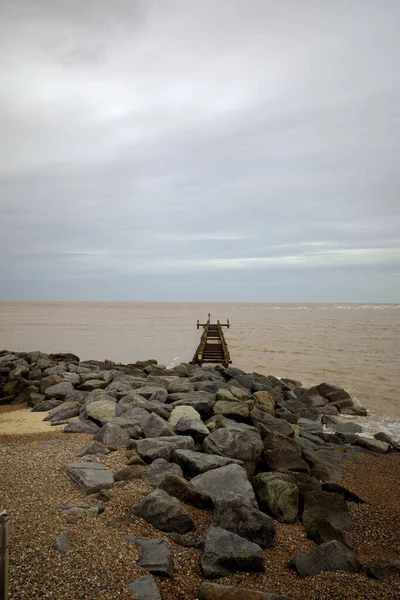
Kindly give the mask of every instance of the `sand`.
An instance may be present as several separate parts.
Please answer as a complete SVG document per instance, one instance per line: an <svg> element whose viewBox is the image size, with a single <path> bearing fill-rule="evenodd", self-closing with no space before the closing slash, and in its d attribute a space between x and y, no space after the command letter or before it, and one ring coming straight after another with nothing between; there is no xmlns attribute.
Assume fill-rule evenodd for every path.
<svg viewBox="0 0 400 600"><path fill-rule="evenodd" d="M43 421L48 413L46 412L32 412L31 409L25 407L21 408L20 407L16 408L12 406L2 406L0 409L0 435L18 435L44 433L52 431L62 431L65 427L65 425L61 425L51 426L49 422Z"/></svg>

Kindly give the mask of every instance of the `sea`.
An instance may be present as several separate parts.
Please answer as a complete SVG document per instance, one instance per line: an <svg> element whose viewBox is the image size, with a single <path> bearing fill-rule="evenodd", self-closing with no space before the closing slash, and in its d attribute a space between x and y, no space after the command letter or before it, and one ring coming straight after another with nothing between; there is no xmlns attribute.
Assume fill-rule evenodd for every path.
<svg viewBox="0 0 400 600"><path fill-rule="evenodd" d="M225 334L233 365L249 372L255 372L296 379L309 386L325 381L344 387L359 402L368 408L369 417L356 419L368 432L383 430L400 440L400 304L326 304L218 303L78 302L0 302L0 348L16 351L73 352L83 360L94 359L127 363L152 358L169 367L192 360L202 332L196 326L197 320L204 324L210 312L212 322L231 323Z"/></svg>

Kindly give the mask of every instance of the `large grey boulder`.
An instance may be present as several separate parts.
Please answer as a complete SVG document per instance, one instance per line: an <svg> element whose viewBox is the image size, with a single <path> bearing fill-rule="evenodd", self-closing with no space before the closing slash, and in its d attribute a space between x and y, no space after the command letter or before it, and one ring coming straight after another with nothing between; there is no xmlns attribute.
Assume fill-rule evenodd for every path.
<svg viewBox="0 0 400 600"><path fill-rule="evenodd" d="M158 589L155 579L151 574L147 576L141 577L134 580L128 586L135 596L136 600L161 600L161 596Z"/></svg>
<svg viewBox="0 0 400 600"><path fill-rule="evenodd" d="M214 502L221 497L223 497L230 492L240 495L247 499L253 506L257 507L257 503L254 492L246 473L245 469L236 464L232 464L210 470L193 478L191 482L197 489L209 495Z"/></svg>
<svg viewBox="0 0 400 600"><path fill-rule="evenodd" d="M355 442L359 446L368 450L375 453L379 453L383 454L388 452L390 448L389 444L383 441L380 441L374 438L369 438L365 436L357 436Z"/></svg>
<svg viewBox="0 0 400 600"><path fill-rule="evenodd" d="M264 563L264 554L261 547L233 533L218 527L211 527L206 534L205 539L204 551L202 556L201 563L203 573L206 578L218 578L228 576L231 572L242 571L253 571L262 572L265 570Z"/></svg>
<svg viewBox="0 0 400 600"><path fill-rule="evenodd" d="M277 419L269 413L256 407L250 412L250 417L254 425L258 428L263 425L270 431L275 431L285 436L289 437L294 435L294 431L291 425L286 421L282 419Z"/></svg>
<svg viewBox="0 0 400 600"><path fill-rule="evenodd" d="M84 445L81 449L77 454L77 457L82 457L88 455L106 455L110 452L107 447L100 443L96 441L91 441Z"/></svg>
<svg viewBox="0 0 400 600"><path fill-rule="evenodd" d="M52 398L59 399L65 401L69 396L73 394L74 390L73 385L69 382L63 381L45 389L44 393L48 398Z"/></svg>
<svg viewBox="0 0 400 600"><path fill-rule="evenodd" d="M189 514L183 507L178 500L162 490L156 489L147 496L132 508L132 513L137 516L143 518L156 528L166 532L175 532L183 534L195 529L195 525Z"/></svg>
<svg viewBox="0 0 400 600"><path fill-rule="evenodd" d="M105 381L101 379L91 379L86 381L77 387L79 390L86 391L90 392L97 389L105 389L108 385L109 382Z"/></svg>
<svg viewBox="0 0 400 600"><path fill-rule="evenodd" d="M291 523L295 521L298 515L299 503L299 489L290 476L286 474L272 472L270 473L261 473L256 476L253 481L253 486L261 508L280 522L287 523Z"/></svg>
<svg viewBox="0 0 400 600"><path fill-rule="evenodd" d="M177 464L171 463L161 458L158 458L151 464L146 473L145 479L148 483L154 487L158 486L166 475L171 473L183 476L182 469Z"/></svg>
<svg viewBox="0 0 400 600"><path fill-rule="evenodd" d="M88 404L86 404L86 411L89 418L94 420L98 422L101 422L108 418L112 418L116 416L116 402L107 398L100 398L91 402Z"/></svg>
<svg viewBox="0 0 400 600"><path fill-rule="evenodd" d="M342 495L334 493L322 491L315 491L304 494L304 506L302 514L302 521L307 530L314 520L328 521L334 527L345 531L350 530L352 525L346 502Z"/></svg>
<svg viewBox="0 0 400 600"><path fill-rule="evenodd" d="M186 474L192 477L229 464L238 464L243 467L243 463L229 458L211 454L205 454L191 450L185 449L179 449L174 452L172 460L180 466Z"/></svg>
<svg viewBox="0 0 400 600"><path fill-rule="evenodd" d="M230 399L218 399L218 393L217 395L217 401L214 406L213 409L214 414L221 414L225 416L240 420L247 420L250 414L249 407L245 402L240 402L237 398L233 397Z"/></svg>
<svg viewBox="0 0 400 600"><path fill-rule="evenodd" d="M309 553L300 554L294 558L291 564L298 574L302 577L314 576L320 573L330 571L344 571L354 573L361 571L361 566L359 562L355 557L353 553L348 547L336 540L332 540L322 544L313 551Z"/></svg>
<svg viewBox="0 0 400 600"><path fill-rule="evenodd" d="M311 522L307 528L307 537L319 545L331 540L336 540L344 544L350 548L352 548L351 540L350 539L346 532L333 526L329 521L317 519Z"/></svg>
<svg viewBox="0 0 400 600"><path fill-rule="evenodd" d="M172 409L172 411L168 420L169 424L173 427L177 424L181 417L189 417L193 419L201 419L199 412L195 410L192 406L188 406L182 405L183 406L178 406Z"/></svg>
<svg viewBox="0 0 400 600"><path fill-rule="evenodd" d="M275 525L271 517L258 510L244 497L237 494L228 493L223 497L221 497L216 500L213 512L213 526L221 528L234 533L255 543L264 548L273 546L275 535Z"/></svg>
<svg viewBox="0 0 400 600"><path fill-rule="evenodd" d="M239 588L231 586L215 584L216 583L202 583L198 592L198 600L293 600L292 598L278 594L274 594L246 588Z"/></svg>
<svg viewBox="0 0 400 600"><path fill-rule="evenodd" d="M146 438L157 438L163 436L173 436L176 434L172 428L164 419L153 413L151 413L144 418L141 423L141 427Z"/></svg>
<svg viewBox="0 0 400 600"><path fill-rule="evenodd" d="M187 449L194 450L195 445L193 438L186 436L166 436L161 438L150 438L136 441L136 449L138 453L145 462L151 462L159 458L162 458L167 461L171 459L176 449Z"/></svg>
<svg viewBox="0 0 400 600"><path fill-rule="evenodd" d="M138 546L142 550L141 555L137 562L138 565L143 567L155 575L173 577L174 570L172 553L168 545L161 539L142 540L131 536L125 536L126 540Z"/></svg>
<svg viewBox="0 0 400 600"><path fill-rule="evenodd" d="M207 494L199 490L189 482L182 476L175 473L170 473L164 476L158 486L161 489L165 491L170 495L177 498L184 503L190 505L194 506L200 509L204 509L211 508L212 504L211 497Z"/></svg>
<svg viewBox="0 0 400 600"><path fill-rule="evenodd" d="M115 482L114 481L113 473L101 463L87 462L83 463L71 463L66 465L65 469L67 473L76 484L88 495L98 492L103 489L109 489L113 487Z"/></svg>
<svg viewBox="0 0 400 600"><path fill-rule="evenodd" d="M99 426L94 423L90 421L82 420L77 419L69 422L66 426L63 431L65 433L97 433L99 430Z"/></svg>
<svg viewBox="0 0 400 600"><path fill-rule="evenodd" d="M179 419L174 428L176 435L187 435L192 437L196 440L202 440L209 435L209 431L201 419L195 419L190 417L184 416Z"/></svg>
<svg viewBox="0 0 400 600"><path fill-rule="evenodd" d="M51 410L47 416L42 420L46 421L60 421L72 418L78 416L82 405L78 402L65 402Z"/></svg>
<svg viewBox="0 0 400 600"><path fill-rule="evenodd" d="M215 454L235 459L242 461L249 476L253 474L263 452L263 444L259 435L251 431L246 431L230 428L223 428L217 430L206 438L203 443L204 453Z"/></svg>
<svg viewBox="0 0 400 600"><path fill-rule="evenodd" d="M177 406L188 405L192 406L195 410L199 412L202 417L209 414L212 410L215 403L215 395L205 392L191 392L189 393L185 393L173 394L169 395L168 400L174 408Z"/></svg>
<svg viewBox="0 0 400 600"><path fill-rule="evenodd" d="M129 435L125 430L118 426L113 424L106 424L98 431L94 438L97 441L102 442L105 446L120 447L127 447L130 443L131 439Z"/></svg>
<svg viewBox="0 0 400 600"><path fill-rule="evenodd" d="M291 470L305 472L311 471L309 467L302 457L302 449L296 440L288 437L277 432L265 428L262 433L263 437L264 452L263 457L265 463L269 470L277 471L278 470Z"/></svg>
<svg viewBox="0 0 400 600"><path fill-rule="evenodd" d="M334 402L351 398L350 394L345 390L335 385L324 382L314 387L317 394L328 400L330 402Z"/></svg>

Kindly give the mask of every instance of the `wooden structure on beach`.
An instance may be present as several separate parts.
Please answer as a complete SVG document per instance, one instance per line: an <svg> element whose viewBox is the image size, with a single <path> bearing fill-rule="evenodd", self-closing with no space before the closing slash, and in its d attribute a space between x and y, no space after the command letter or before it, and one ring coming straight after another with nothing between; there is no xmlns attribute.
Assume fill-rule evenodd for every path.
<svg viewBox="0 0 400 600"><path fill-rule="evenodd" d="M201 366L204 363L222 364L227 368L231 362L228 348L222 328L225 327L230 328L229 320L224 324L220 323L218 320L216 324L211 324L210 319L210 315L208 315L207 323L201 324L197 320L197 329L203 326L204 330L199 345L195 353L191 364L197 364Z"/></svg>

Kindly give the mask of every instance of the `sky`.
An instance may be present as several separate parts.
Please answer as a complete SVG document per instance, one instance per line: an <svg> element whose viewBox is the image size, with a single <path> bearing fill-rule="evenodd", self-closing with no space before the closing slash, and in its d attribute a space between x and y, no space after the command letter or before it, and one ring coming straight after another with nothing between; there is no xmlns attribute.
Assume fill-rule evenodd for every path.
<svg viewBox="0 0 400 600"><path fill-rule="evenodd" d="M400 302L400 19L399 0L156 0L0 0L0 300L264 301L276 302Z"/></svg>

